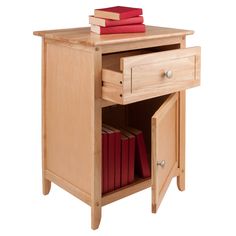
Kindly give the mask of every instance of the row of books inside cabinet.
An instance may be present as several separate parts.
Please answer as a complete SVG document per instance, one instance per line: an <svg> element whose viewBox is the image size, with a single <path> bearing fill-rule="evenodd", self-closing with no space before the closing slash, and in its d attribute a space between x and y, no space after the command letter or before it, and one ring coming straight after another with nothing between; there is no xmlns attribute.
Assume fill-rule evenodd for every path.
<svg viewBox="0 0 236 236"><path fill-rule="evenodd" d="M131 127L121 128L123 129L118 129L109 125L103 124L102 131L102 193L104 194L115 190L130 184L134 182L136 174L140 178L147 178L151 176L150 170L145 143L142 131Z"/></svg>

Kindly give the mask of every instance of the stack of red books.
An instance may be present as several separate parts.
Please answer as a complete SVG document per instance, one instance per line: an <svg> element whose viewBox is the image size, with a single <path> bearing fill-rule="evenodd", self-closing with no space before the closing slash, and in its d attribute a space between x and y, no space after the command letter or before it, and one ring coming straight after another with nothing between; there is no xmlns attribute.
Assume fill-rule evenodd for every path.
<svg viewBox="0 0 236 236"><path fill-rule="evenodd" d="M109 125L103 124L102 131L102 193L104 194L125 186L133 182L136 175L142 178L151 177L150 168L148 162L147 153L142 131L133 128L117 129Z"/></svg>
<svg viewBox="0 0 236 236"><path fill-rule="evenodd" d="M142 16L143 12L141 8L135 8L119 6L118 6L113 7L100 9L95 9L94 12L94 16L89 16L89 22L91 25L91 31L98 34L109 34L130 33L134 33L145 32L145 25L143 24L144 20Z"/></svg>

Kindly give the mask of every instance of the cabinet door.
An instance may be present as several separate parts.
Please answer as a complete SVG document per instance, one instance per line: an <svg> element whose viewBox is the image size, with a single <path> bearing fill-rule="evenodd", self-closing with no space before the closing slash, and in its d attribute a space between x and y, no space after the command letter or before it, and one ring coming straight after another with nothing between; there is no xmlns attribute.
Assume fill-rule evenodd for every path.
<svg viewBox="0 0 236 236"><path fill-rule="evenodd" d="M178 98L178 92L170 95L167 99L152 117L152 212L155 213L160 204L169 185L171 181L172 177L176 176L178 168L177 156L178 154Z"/></svg>

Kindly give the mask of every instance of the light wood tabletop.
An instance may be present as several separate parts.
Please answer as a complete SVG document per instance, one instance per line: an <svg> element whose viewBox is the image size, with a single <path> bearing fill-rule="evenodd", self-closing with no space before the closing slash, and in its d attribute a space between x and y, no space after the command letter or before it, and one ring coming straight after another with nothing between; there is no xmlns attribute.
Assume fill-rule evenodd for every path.
<svg viewBox="0 0 236 236"><path fill-rule="evenodd" d="M176 36L183 36L190 35L194 33L192 30L187 30L171 28L151 26L146 26L146 33L135 33L121 34L99 35L91 32L89 27L78 28L64 29L53 30L41 31L35 31L34 34L40 36L47 38L69 43L89 45L92 46L97 46L111 44L131 42L136 42L145 40L156 39L166 38Z"/></svg>

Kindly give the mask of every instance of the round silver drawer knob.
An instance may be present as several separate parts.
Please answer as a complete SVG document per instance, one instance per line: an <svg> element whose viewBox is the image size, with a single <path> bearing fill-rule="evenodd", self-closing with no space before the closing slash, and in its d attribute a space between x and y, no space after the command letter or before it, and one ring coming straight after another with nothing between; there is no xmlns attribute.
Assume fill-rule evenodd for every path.
<svg viewBox="0 0 236 236"><path fill-rule="evenodd" d="M164 72L164 77L168 78L172 78L173 74L174 73L170 70L168 70Z"/></svg>
<svg viewBox="0 0 236 236"><path fill-rule="evenodd" d="M157 165L162 167L163 169L165 165L165 160L161 160L163 161L157 162Z"/></svg>

